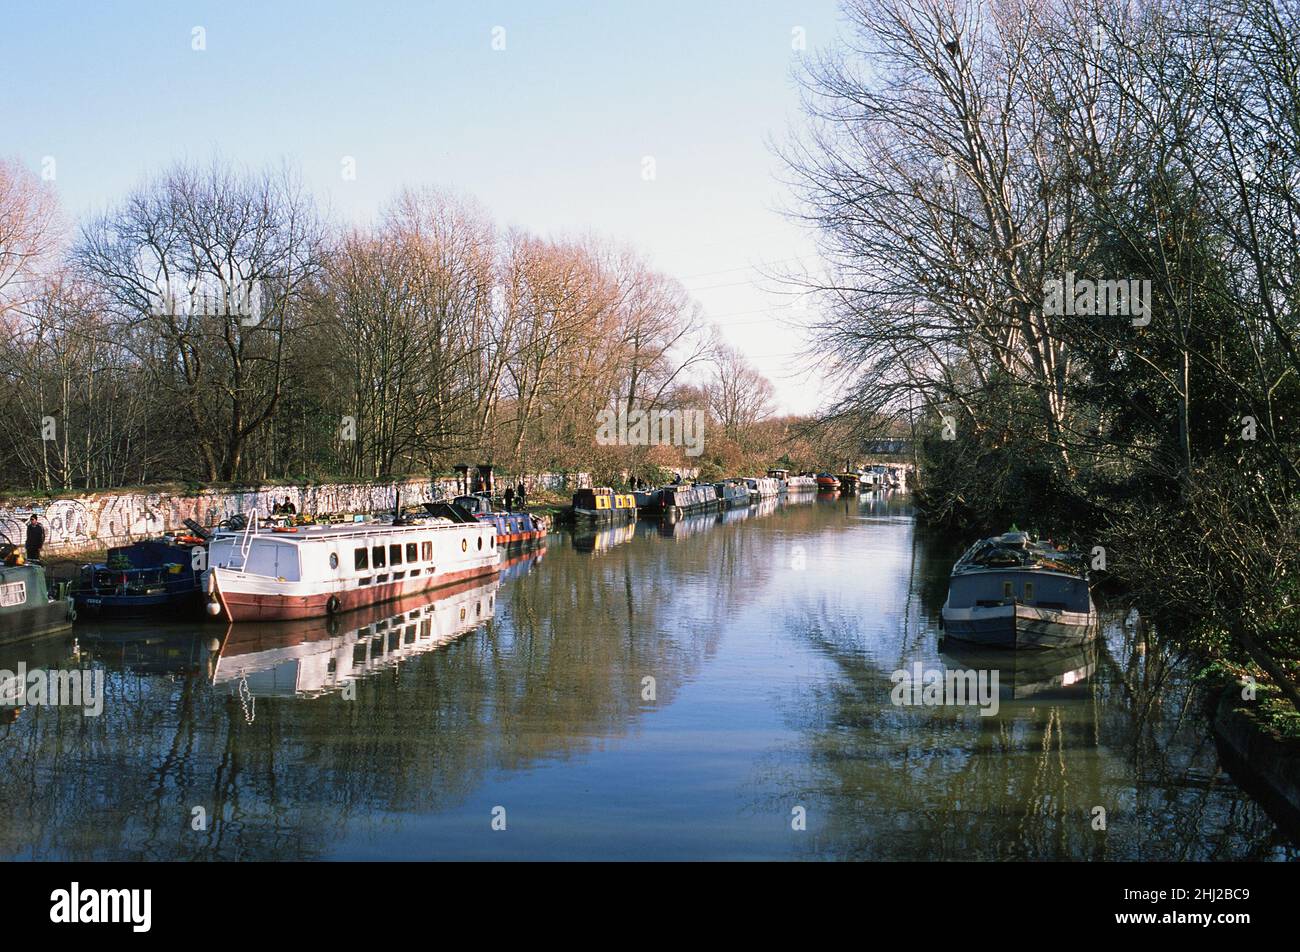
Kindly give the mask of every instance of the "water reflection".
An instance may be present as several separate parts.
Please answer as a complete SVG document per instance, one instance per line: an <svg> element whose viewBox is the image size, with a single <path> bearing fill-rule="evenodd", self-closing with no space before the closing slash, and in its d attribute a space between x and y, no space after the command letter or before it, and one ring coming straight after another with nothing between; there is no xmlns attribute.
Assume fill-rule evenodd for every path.
<svg viewBox="0 0 1300 952"><path fill-rule="evenodd" d="M1189 671L1173 650L1158 644L1121 612L1108 612L1102 641L1087 650L1035 653L981 651L942 642L937 624L948 572L960 543L913 534L910 540L911 592L884 624L865 631L833 592L795 607L786 623L835 666L840 676L807 688L788 712L811 756L798 794L827 820L819 835L802 843L803 856L850 859L1189 859L1296 858L1297 852L1256 804L1248 800L1218 764ZM888 701L892 672L916 664L939 670L999 671L999 702L997 713L986 717L974 706L898 706Z"/></svg>
<svg viewBox="0 0 1300 952"><path fill-rule="evenodd" d="M1087 652L993 657L939 644L938 614L948 570L962 543L919 534L904 496L826 497L681 520L668 535L650 521L581 536L551 535L547 549L507 565L498 580L315 623L250 626L77 626L75 636L25 648L0 664L97 665L106 671L107 700L100 718L61 708L29 709L0 730L0 854L15 858L171 859L422 858L1291 858L1295 854L1261 810L1221 771L1183 661L1128 616L1112 612L1102 641ZM927 667L999 670L999 710L991 717L969 707L904 707L891 704L892 672L918 662ZM490 810L509 808L509 834L491 832ZM794 806L808 809L807 832L789 826ZM190 827L196 805L207 811L206 830ZM1106 809L1107 830L1092 828L1096 806Z"/></svg>
<svg viewBox="0 0 1300 952"><path fill-rule="evenodd" d="M327 618L278 623L249 623L230 625L212 666L212 685L236 687L241 697L292 696L313 697L354 687L353 682L407 662L414 656L446 645L493 616L499 579L467 583L378 606Z"/></svg>
<svg viewBox="0 0 1300 952"><path fill-rule="evenodd" d="M999 697L1003 700L1022 700L1026 699L1083 701L1091 699L1091 688L1087 681L1096 673L1099 648L1094 644L1048 651L981 650L943 638L939 643L940 658L947 669L983 672L997 672Z"/></svg>

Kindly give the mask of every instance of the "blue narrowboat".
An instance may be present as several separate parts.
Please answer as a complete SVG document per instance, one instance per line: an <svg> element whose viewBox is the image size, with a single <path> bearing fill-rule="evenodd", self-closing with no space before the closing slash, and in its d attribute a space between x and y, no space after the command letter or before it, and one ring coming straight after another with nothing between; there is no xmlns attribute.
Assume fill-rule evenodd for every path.
<svg viewBox="0 0 1300 952"><path fill-rule="evenodd" d="M489 522L497 527L497 544L508 546L530 546L544 539L548 531L542 519L525 512L494 511L489 495L484 493L454 497L453 503L471 514L481 522Z"/></svg>
<svg viewBox="0 0 1300 952"><path fill-rule="evenodd" d="M206 560L194 550L205 548L206 540L196 535L142 541L109 549L105 562L84 565L74 594L77 611L85 615L106 618L128 618L157 614L198 613L202 606L200 577Z"/></svg>

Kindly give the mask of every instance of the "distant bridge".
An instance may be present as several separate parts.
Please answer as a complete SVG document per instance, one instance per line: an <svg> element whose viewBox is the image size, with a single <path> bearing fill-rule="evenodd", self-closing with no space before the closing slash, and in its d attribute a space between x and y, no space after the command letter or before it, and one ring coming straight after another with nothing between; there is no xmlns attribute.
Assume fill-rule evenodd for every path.
<svg viewBox="0 0 1300 952"><path fill-rule="evenodd" d="M863 441L861 453L872 456L910 456L912 452L912 441L908 439L878 439Z"/></svg>

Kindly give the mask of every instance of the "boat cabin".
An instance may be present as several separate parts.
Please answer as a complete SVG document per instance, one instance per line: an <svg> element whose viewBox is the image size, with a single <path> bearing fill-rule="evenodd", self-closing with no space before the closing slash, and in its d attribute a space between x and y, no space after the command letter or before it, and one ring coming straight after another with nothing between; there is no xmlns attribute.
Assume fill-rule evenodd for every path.
<svg viewBox="0 0 1300 952"><path fill-rule="evenodd" d="M635 495L630 493L626 494L614 493L612 489L608 487L579 489L574 495L573 500L574 508L596 511L617 510L630 509L635 510L637 506Z"/></svg>
<svg viewBox="0 0 1300 952"><path fill-rule="evenodd" d="M71 628L73 615L70 599L51 600L43 568L38 565L18 564L18 560L6 558L0 564L0 643L18 642Z"/></svg>
<svg viewBox="0 0 1300 952"><path fill-rule="evenodd" d="M1080 555L1060 550L1051 544L1031 541L1027 533L1010 532L975 543L954 566L950 582L948 605L954 609L993 607L1017 604L1059 611L1086 613L1092 608L1087 574Z"/></svg>

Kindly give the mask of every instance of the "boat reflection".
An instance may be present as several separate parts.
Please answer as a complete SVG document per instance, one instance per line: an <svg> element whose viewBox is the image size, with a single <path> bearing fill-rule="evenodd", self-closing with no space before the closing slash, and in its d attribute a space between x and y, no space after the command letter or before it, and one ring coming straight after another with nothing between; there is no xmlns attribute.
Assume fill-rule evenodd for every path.
<svg viewBox="0 0 1300 952"><path fill-rule="evenodd" d="M77 631L87 653L110 667L128 670L138 674L161 674L210 673L213 659L221 647L220 626L205 632L193 625L166 627L136 623L126 624L108 622Z"/></svg>
<svg viewBox="0 0 1300 952"><path fill-rule="evenodd" d="M719 523L720 514L716 512L707 512L696 514L688 515L675 520L664 520L659 522L657 526L658 533L661 537L679 540L690 538L709 530Z"/></svg>
<svg viewBox="0 0 1300 952"><path fill-rule="evenodd" d="M353 645L367 626L376 630L405 629L402 620L422 615L430 621L429 636L417 640L423 651L447 643L433 638L435 631L448 631L447 614L465 606L469 630L489 615L480 616L477 604L469 599L472 593L490 589L489 609L494 609L494 594L501 581L528 573L545 556L545 547L518 554L502 563L498 576L489 580L479 578L454 586L333 616L289 622L238 623L225 626L166 625L155 622L99 622L78 629L78 640L67 639L62 653L81 654L114 669L142 675L198 675L213 685L225 684L232 675L237 678L248 656L262 651L268 655L256 665L272 683L266 694L327 693L326 678L307 673L310 663L302 664L304 684L314 677L319 686L310 692L281 691L277 686L289 676L289 667L273 674L278 663L328 652L349 636ZM336 675L339 664L330 657L324 660L326 674ZM400 651L386 653L395 660L412 654L403 642ZM368 660L379 663L383 653L376 650ZM249 678L249 690L260 693Z"/></svg>
<svg viewBox="0 0 1300 952"><path fill-rule="evenodd" d="M212 672L212 684L257 697L315 697L344 690L351 683L396 666L406 659L447 645L494 616L499 577L486 582L477 579L437 591L327 618L282 622L242 623L229 626Z"/></svg>
<svg viewBox="0 0 1300 952"><path fill-rule="evenodd" d="M984 671L997 671L999 698L1003 700L1022 700L1032 698L1041 700L1086 699L1091 689L1087 682L1096 674L1099 648L1092 644L1074 647L1033 651L981 649L960 643L951 639L943 639L939 646L940 657L949 669Z"/></svg>
<svg viewBox="0 0 1300 952"><path fill-rule="evenodd" d="M499 570L499 578L502 582L519 577L528 573L542 560L546 552L546 546L542 544L527 551L521 552L507 559L503 558Z"/></svg>
<svg viewBox="0 0 1300 952"><path fill-rule="evenodd" d="M37 669L54 670L75 669L81 666L83 658L76 639L64 633L59 633L30 641L0 645L0 726L12 724L22 715L23 708L13 701L17 695L20 672Z"/></svg>
<svg viewBox="0 0 1300 952"><path fill-rule="evenodd" d="M573 532L572 543L575 550L584 553L592 553L603 552L632 540L636 535L637 522L633 521L598 529L578 528Z"/></svg>

